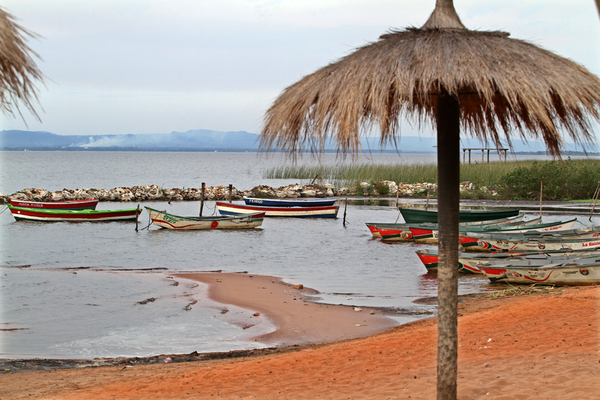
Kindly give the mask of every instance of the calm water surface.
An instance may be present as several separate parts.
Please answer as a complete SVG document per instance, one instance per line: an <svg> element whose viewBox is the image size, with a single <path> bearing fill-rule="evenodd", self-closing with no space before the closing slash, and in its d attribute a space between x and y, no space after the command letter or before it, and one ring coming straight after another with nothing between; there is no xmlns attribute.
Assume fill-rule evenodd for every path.
<svg viewBox="0 0 600 400"><path fill-rule="evenodd" d="M204 285L183 279L173 279L171 273L179 271L211 271L242 272L279 276L292 283L301 283L322 292L314 300L335 304L389 307L398 311L434 311L433 307L413 304L415 298L437 295L436 275L427 274L414 252L427 246L408 243L386 244L372 238L364 222L393 222L401 218L392 206L348 205L346 228L341 220L266 219L262 228L250 231L208 231L176 232L149 227L136 232L134 223L52 223L16 222L8 211L0 213L0 358L90 358L218 351L263 347L249 338L275 329L267 320L243 330L253 311L215 303L206 298ZM239 189L249 189L262 183L276 187L295 182L262 179L263 169L286 162L282 156L260 157L250 153L2 152L0 192L9 193L29 187L57 190L89 187L108 188L156 183L165 187L199 187L202 181L210 186L232 184ZM182 215L197 215L200 204L191 202L148 202L141 204ZM460 277L460 293L492 290L492 286L480 276L466 275ZM137 205L130 203L100 203L98 209L128 208ZM400 157L401 162L420 162L435 155L412 155ZM388 154L373 158L373 162L398 162L399 155ZM203 215L216 213L213 202L207 202ZM142 212L140 227L148 226L148 214ZM324 163L341 162L333 155L326 155ZM416 318L399 316L395 319L400 323ZM303 162L315 162L308 157Z"/></svg>

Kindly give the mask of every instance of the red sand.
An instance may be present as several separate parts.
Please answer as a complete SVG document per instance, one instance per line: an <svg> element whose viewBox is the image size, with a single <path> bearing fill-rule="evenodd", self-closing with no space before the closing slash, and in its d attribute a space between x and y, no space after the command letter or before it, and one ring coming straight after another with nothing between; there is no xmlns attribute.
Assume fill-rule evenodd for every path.
<svg viewBox="0 0 600 400"><path fill-rule="evenodd" d="M112 366L18 372L0 375L0 399L180 399L184 398L269 399L435 399L437 318L430 318L395 328L373 336L321 345L303 346L300 350L237 359L133 366L126 368ZM458 395L459 399L596 399L600 390L600 286L554 289L561 294L532 295L491 299L467 299L459 305L459 362ZM237 291L228 280L227 291L210 293L216 298ZM258 309L254 297L243 301L248 309ZM312 305L300 306L307 314L318 309ZM274 314L273 319L279 324L279 317ZM223 273L222 284L227 279Z"/></svg>

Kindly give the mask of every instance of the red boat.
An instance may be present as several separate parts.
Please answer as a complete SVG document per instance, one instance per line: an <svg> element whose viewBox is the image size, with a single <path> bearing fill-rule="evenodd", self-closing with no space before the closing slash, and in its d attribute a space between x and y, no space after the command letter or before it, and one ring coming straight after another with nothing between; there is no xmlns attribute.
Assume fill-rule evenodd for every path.
<svg viewBox="0 0 600 400"><path fill-rule="evenodd" d="M74 200L60 201L43 202L35 201L26 201L13 199L9 199L11 205L15 207L20 207L42 209L71 210L83 210L87 209L94 210L98 203L97 199Z"/></svg>
<svg viewBox="0 0 600 400"><path fill-rule="evenodd" d="M131 209L109 210L74 210L48 209L16 207L9 205L8 206L16 221L25 220L52 222L63 221L78 222L113 221L124 221L137 220L140 210L135 208Z"/></svg>

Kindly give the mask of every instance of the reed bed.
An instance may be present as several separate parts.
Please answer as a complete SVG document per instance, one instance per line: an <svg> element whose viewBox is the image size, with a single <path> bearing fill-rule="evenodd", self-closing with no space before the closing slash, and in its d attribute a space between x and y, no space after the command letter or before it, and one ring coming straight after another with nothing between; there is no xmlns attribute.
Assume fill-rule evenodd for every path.
<svg viewBox="0 0 600 400"><path fill-rule="evenodd" d="M479 187L492 187L500 191L503 197L525 199L539 197L540 183L544 181L544 198L550 200L591 198L600 179L600 159L582 159L574 160L569 159L560 161L537 161L531 160L482 163L461 165L460 182L470 182ZM266 178L275 179L297 179L307 182L328 182L340 187L344 186L349 187L356 186L361 182L393 181L397 183L413 184L426 182L437 183L437 165L432 163L426 164L385 164L365 163L347 164L343 163L338 165L311 165L274 167L266 171Z"/></svg>

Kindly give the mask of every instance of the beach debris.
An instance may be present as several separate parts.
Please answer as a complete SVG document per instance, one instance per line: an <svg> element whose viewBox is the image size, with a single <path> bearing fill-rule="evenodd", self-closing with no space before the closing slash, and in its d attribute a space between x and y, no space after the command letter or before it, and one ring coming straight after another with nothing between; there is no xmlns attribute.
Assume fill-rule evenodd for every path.
<svg viewBox="0 0 600 400"><path fill-rule="evenodd" d="M304 288L303 284L296 284L298 285L294 285L293 288L293 289L300 290Z"/></svg>
<svg viewBox="0 0 600 400"><path fill-rule="evenodd" d="M356 324L357 327L367 326L367 324Z"/></svg>
<svg viewBox="0 0 600 400"><path fill-rule="evenodd" d="M370 311L371 316L372 315L375 315L375 311Z"/></svg>
<svg viewBox="0 0 600 400"><path fill-rule="evenodd" d="M150 298L149 298L145 300L137 302L137 304L139 304L144 305L149 303L150 302L154 302L156 299L152 297Z"/></svg>
<svg viewBox="0 0 600 400"><path fill-rule="evenodd" d="M256 317L261 315L260 314L259 312L255 312L253 315L254 316Z"/></svg>
<svg viewBox="0 0 600 400"><path fill-rule="evenodd" d="M354 307L354 311L358 312L362 311L362 308L358 307Z"/></svg>
<svg viewBox="0 0 600 400"><path fill-rule="evenodd" d="M168 357L166 359L165 357L164 363L170 363L172 362L172 358Z"/></svg>
<svg viewBox="0 0 600 400"><path fill-rule="evenodd" d="M188 311L192 309L192 305L196 304L197 302L197 300L195 300L191 302L186 305L183 309L184 311Z"/></svg>

